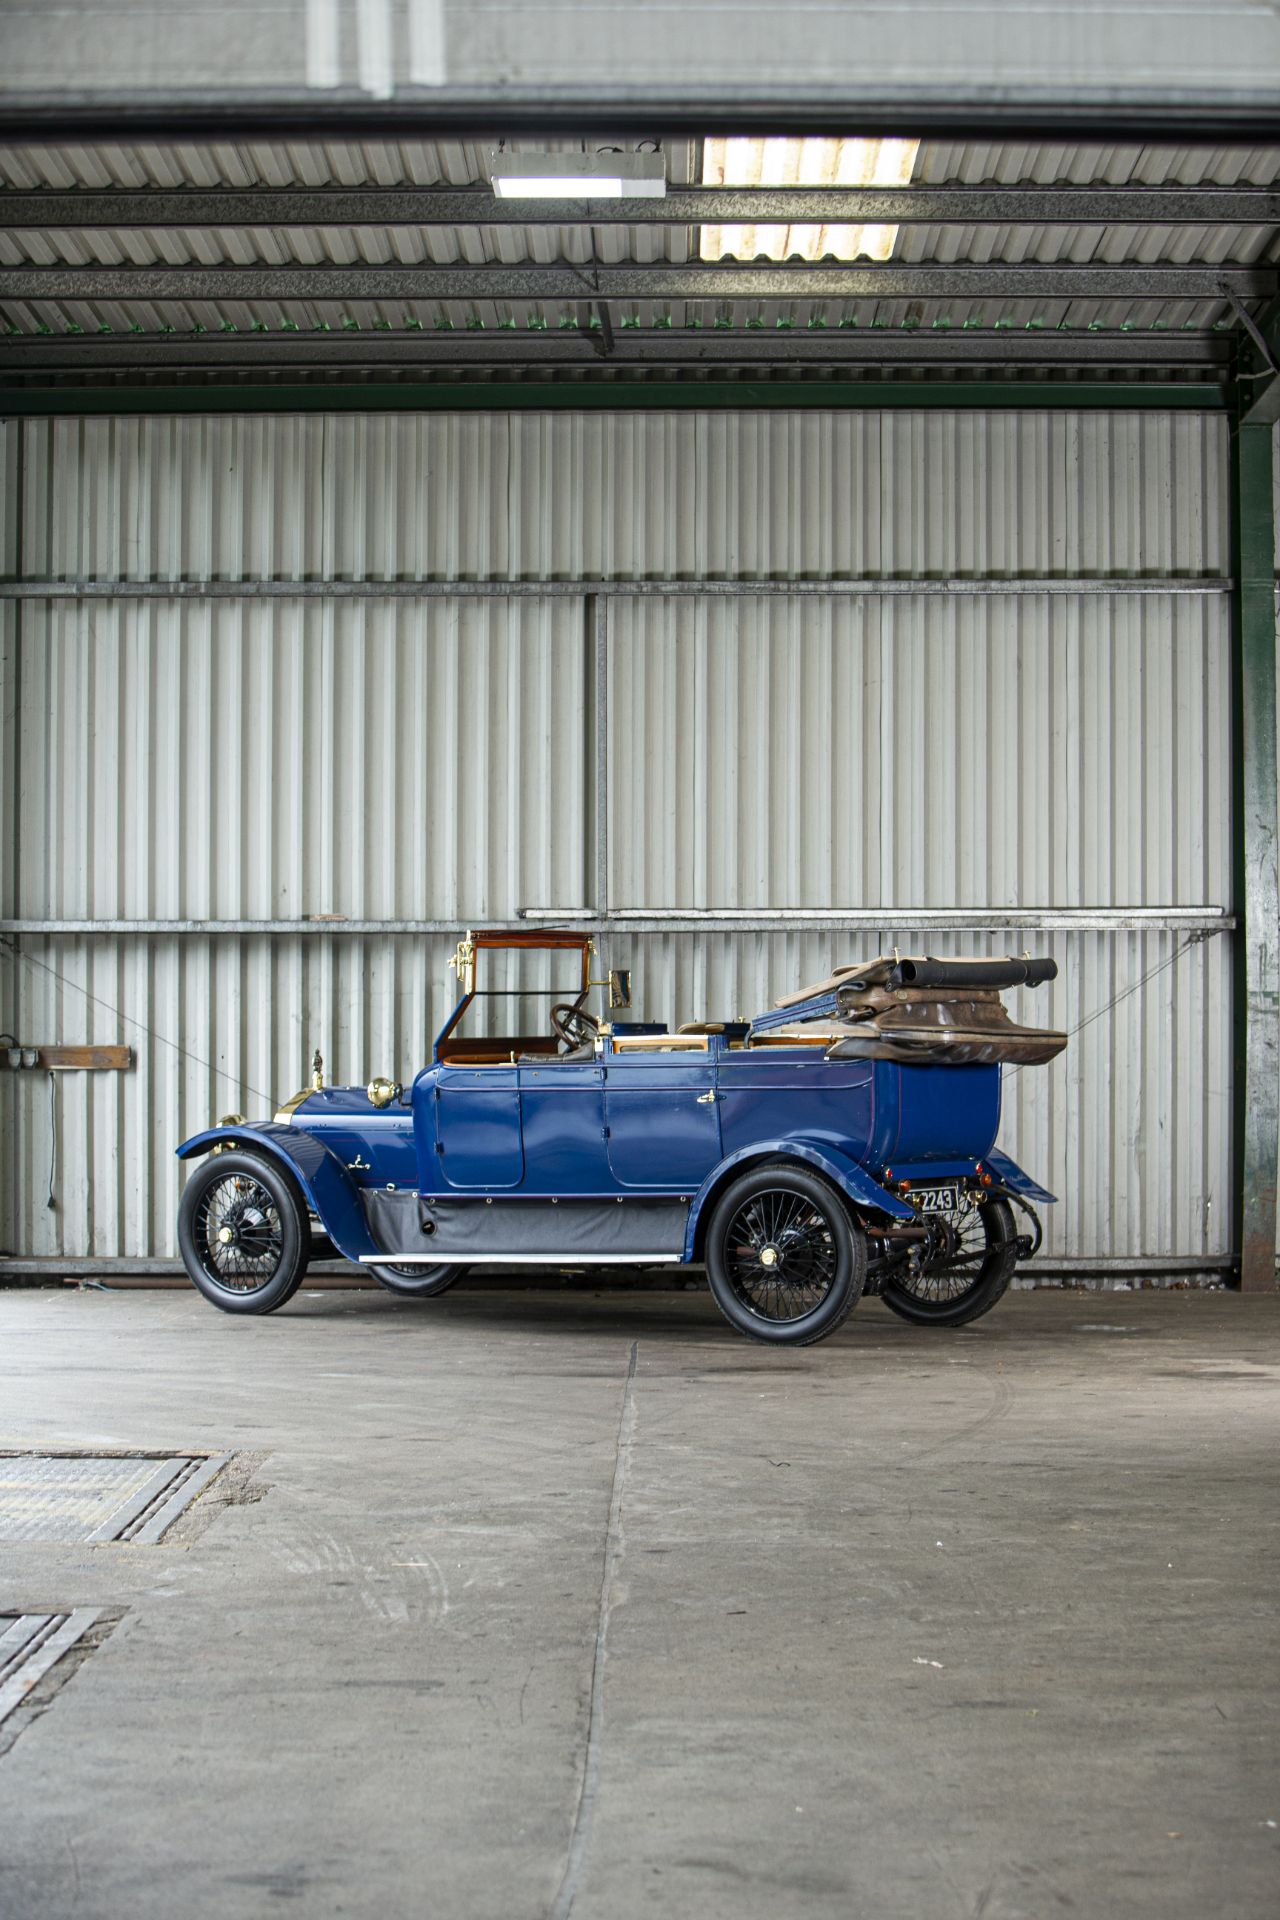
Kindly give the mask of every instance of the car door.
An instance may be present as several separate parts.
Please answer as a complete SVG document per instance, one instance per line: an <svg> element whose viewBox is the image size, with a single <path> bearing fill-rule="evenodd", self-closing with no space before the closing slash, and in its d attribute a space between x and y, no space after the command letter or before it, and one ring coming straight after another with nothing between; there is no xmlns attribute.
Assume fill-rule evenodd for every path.
<svg viewBox="0 0 1280 1920"><path fill-rule="evenodd" d="M620 1186L694 1192L721 1158L719 1108L714 1057L708 1052L642 1052L609 1055L605 1070L606 1147L611 1174Z"/></svg>
<svg viewBox="0 0 1280 1920"><path fill-rule="evenodd" d="M524 1165L518 1073L516 1066L440 1066L435 1080L436 1159L443 1186L472 1190L509 1189L522 1184Z"/></svg>
<svg viewBox="0 0 1280 1920"><path fill-rule="evenodd" d="M581 1062L550 1055L540 1059L527 1059L519 1066L525 1190L536 1195L598 1195L610 1192L611 1180L606 1158L603 1110L603 1068L597 1061Z"/></svg>

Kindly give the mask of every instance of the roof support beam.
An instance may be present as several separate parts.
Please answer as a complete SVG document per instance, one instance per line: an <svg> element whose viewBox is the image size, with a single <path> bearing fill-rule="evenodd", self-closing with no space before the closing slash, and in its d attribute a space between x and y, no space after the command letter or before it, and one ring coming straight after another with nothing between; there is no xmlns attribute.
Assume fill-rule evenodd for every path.
<svg viewBox="0 0 1280 1920"><path fill-rule="evenodd" d="M1107 381L1056 378L1005 380L978 377L971 379L689 379L465 380L254 385L229 383L12 386L0 390L0 417L163 414L361 412L749 410L762 409L1066 410L1221 411L1227 405L1225 386L1216 382L1175 380Z"/></svg>
<svg viewBox="0 0 1280 1920"><path fill-rule="evenodd" d="M984 61L982 73L918 79L919 47L911 47L912 82L886 85L881 71L859 81L854 54L835 80L806 84L784 79L674 85L629 79L532 83L503 74L502 82L468 86L401 84L385 99L353 86L325 88L280 85L255 71L251 83L109 85L95 72L92 86L83 85L83 52L74 41L57 90L19 84L0 94L0 139L11 145L225 141L414 141L505 136L702 137L711 134L886 136L1169 143L1219 148L1225 143L1266 145L1280 142L1280 102L1269 69L1251 87L1202 81L1159 85L1135 63L1133 80L1124 79L1120 62L1094 63L1088 83L1046 84L1046 77L995 80ZM832 30L841 10L824 9L822 56L830 68ZM118 39L118 23L108 15L103 30Z"/></svg>
<svg viewBox="0 0 1280 1920"><path fill-rule="evenodd" d="M1069 367L1158 370L1228 368L1233 342L1227 332L1004 328L737 328L618 328L606 360L609 367L816 367L1020 368ZM552 329L422 329L195 333L35 334L0 339L0 372L61 376L113 370L236 374L238 370L268 370L288 376L330 369L412 369L486 367L598 368L601 333L571 327Z"/></svg>
<svg viewBox="0 0 1280 1920"><path fill-rule="evenodd" d="M12 301L370 301L579 301L595 299L672 301L862 299L1030 301L1096 298L1220 302L1231 292L1241 299L1269 297L1279 285L1275 268L1240 265L917 264L669 264L608 266L559 262L546 265L412 266L25 267L0 269L0 299Z"/></svg>
<svg viewBox="0 0 1280 1920"><path fill-rule="evenodd" d="M1271 426L1245 423L1233 431L1231 445L1231 498L1235 585L1233 596L1233 668L1235 908L1241 922L1235 955L1234 1142L1237 1231L1243 1290L1272 1290L1276 1280L1277 1176L1280 1147L1280 890L1278 863L1275 544Z"/></svg>
<svg viewBox="0 0 1280 1920"><path fill-rule="evenodd" d="M485 186L467 187L41 190L0 192L0 227L16 230L141 229L382 226L689 226L707 224L896 224L1153 225L1280 225L1280 192L1268 188L939 186L912 185L903 187L669 187L665 198L530 200L499 199Z"/></svg>

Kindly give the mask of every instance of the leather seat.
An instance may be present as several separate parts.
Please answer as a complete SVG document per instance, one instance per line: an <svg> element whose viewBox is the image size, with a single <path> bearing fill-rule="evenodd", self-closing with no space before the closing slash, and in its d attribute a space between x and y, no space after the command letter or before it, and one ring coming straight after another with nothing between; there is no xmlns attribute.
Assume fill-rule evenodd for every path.
<svg viewBox="0 0 1280 1920"><path fill-rule="evenodd" d="M565 1052L553 1054L523 1054L517 1057L517 1065L522 1067L527 1066L549 1067L567 1064L581 1064L591 1062L595 1057L594 1041L588 1041L578 1047Z"/></svg>

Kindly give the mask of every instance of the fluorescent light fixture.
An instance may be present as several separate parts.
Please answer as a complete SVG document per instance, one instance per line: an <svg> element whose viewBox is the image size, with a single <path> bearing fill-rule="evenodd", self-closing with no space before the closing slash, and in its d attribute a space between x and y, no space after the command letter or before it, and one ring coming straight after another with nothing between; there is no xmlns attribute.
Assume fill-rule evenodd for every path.
<svg viewBox="0 0 1280 1920"><path fill-rule="evenodd" d="M710 186L848 187L905 185L910 183L920 143L917 139L777 138L709 138L704 141L703 184ZM823 258L888 260L898 236L898 225L702 226L699 255L704 260L768 258L779 261L796 257L815 262Z"/></svg>
<svg viewBox="0 0 1280 1920"><path fill-rule="evenodd" d="M662 153L600 152L513 153L491 149L489 156L490 175L495 195L505 199L536 199L591 200L604 198L666 197L665 159Z"/></svg>

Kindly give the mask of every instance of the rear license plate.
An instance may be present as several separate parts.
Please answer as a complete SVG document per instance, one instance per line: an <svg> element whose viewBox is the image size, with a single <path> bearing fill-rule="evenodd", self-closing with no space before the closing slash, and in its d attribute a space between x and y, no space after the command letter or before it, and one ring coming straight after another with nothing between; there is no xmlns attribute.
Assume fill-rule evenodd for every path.
<svg viewBox="0 0 1280 1920"><path fill-rule="evenodd" d="M914 1196L921 1212L955 1212L960 1204L959 1189L953 1185L945 1185L915 1188Z"/></svg>

